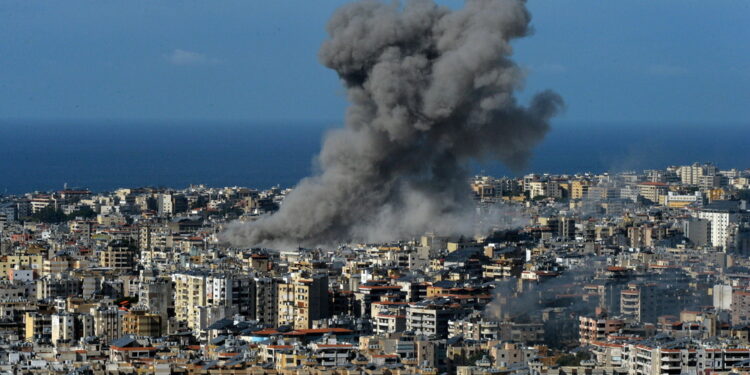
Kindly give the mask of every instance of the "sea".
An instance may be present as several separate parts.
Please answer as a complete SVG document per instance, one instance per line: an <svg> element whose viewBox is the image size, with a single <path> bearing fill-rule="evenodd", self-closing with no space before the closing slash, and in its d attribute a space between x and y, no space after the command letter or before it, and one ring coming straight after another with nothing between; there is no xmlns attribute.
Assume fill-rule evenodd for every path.
<svg viewBox="0 0 750 375"><path fill-rule="evenodd" d="M274 186L292 187L302 178L316 172L313 160L318 153L325 133L341 125L335 121L323 122L276 121L272 122L155 121L32 121L0 120L0 194L22 194L27 192L59 190L64 186L106 191L124 187L186 187L192 184L202 184L213 187L236 186L267 188ZM750 124L576 123L554 123L548 135L536 148L526 168L514 172L497 162L477 162L472 165L473 173L500 176L516 176L528 173L598 173L648 169L699 162L714 162L720 169L750 168Z"/></svg>

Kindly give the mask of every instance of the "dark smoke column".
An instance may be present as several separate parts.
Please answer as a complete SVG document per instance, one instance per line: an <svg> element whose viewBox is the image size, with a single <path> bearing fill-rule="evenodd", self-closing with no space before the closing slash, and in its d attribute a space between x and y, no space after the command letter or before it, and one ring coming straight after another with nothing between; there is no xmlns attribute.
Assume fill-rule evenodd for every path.
<svg viewBox="0 0 750 375"><path fill-rule="evenodd" d="M530 14L521 0L468 0L462 10L452 11L426 0L406 2L403 6L375 1L361 1L344 6L334 14L327 27L330 38L322 45L319 55L323 64L337 72L345 85L350 105L347 111L345 128L332 132L326 137L319 159L321 174L302 180L284 202L279 212L252 223L235 223L226 230L224 238L236 245L314 245L344 242L350 240L387 240L434 230L449 234L470 230L471 218L466 166L471 159L498 159L512 168L522 168L534 147L549 129L548 120L562 107L562 99L553 92L539 93L527 107L518 104L513 93L523 84L523 71L509 58L512 53L510 41L529 33Z"/></svg>

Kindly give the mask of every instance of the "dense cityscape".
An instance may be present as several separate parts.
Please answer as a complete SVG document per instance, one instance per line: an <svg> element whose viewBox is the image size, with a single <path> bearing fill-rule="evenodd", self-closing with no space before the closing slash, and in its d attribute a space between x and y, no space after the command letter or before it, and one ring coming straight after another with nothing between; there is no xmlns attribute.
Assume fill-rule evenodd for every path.
<svg viewBox="0 0 750 375"><path fill-rule="evenodd" d="M387 243L349 243L311 248L238 248L221 240L225 225L237 220L250 222L279 210L291 189L258 190L242 187L126 188L96 193L80 187L2 197L0 204L1 253L0 264L0 372L24 374L524 374L626 374L631 375L731 373L750 370L750 216L746 202L750 195L750 170L723 170L708 162L639 172L565 175L530 174L520 178L477 176L468 181L478 216L492 207L503 208L492 232L453 236L435 232Z"/></svg>
<svg viewBox="0 0 750 375"><path fill-rule="evenodd" d="M663 1L392 0L256 1L45 1L7 0L0 9L0 132L0 375L750 375L750 150L747 3Z"/></svg>

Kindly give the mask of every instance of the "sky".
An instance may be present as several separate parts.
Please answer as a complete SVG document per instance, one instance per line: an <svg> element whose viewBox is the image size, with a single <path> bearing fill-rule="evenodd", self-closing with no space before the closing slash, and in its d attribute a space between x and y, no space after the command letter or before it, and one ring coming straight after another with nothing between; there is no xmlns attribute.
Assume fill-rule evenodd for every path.
<svg viewBox="0 0 750 375"><path fill-rule="evenodd" d="M65 120L276 121L341 121L347 103L336 75L319 64L316 51L326 36L325 24L332 13L344 0L295 0L151 1L69 0L63 1L5 0L0 3L0 119ZM583 122L747 123L750 113L750 26L750 1L647 0L615 1L589 0L528 0L535 35L515 42L516 61L528 71L528 81L519 96L523 101L539 90L551 88L564 96L568 108L558 121ZM460 1L440 1L450 7L460 7Z"/></svg>

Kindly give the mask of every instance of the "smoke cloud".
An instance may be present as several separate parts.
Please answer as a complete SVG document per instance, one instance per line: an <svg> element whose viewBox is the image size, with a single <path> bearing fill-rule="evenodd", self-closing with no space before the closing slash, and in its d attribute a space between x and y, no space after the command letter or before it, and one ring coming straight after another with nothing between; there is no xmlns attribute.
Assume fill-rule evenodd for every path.
<svg viewBox="0 0 750 375"><path fill-rule="evenodd" d="M448 234L461 232L476 217L468 189L468 163L473 160L498 160L517 170L523 167L532 149L549 130L548 121L564 104L556 93L546 91L536 95L527 106L520 105L513 94L523 83L524 73L510 58L512 53L511 40L529 34L530 15L523 0L468 0L463 9L453 11L427 0L402 3L361 1L342 6L330 19L327 29L330 36L319 49L321 63L337 72L346 88L349 102L344 128L329 132L317 160L321 173L302 180L286 198L279 212L251 223L236 223L229 226L224 237L235 245L268 245L277 243L316 245L356 240L386 240L433 230Z"/></svg>

